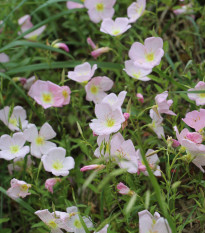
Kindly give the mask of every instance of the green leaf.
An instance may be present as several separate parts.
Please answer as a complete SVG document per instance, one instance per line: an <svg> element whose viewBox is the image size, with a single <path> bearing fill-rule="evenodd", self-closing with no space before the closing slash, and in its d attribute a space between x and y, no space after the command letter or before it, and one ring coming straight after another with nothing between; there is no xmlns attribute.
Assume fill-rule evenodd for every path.
<svg viewBox="0 0 205 233"><path fill-rule="evenodd" d="M7 218L0 218L0 224L5 223L3 222L7 222L11 219Z"/></svg>

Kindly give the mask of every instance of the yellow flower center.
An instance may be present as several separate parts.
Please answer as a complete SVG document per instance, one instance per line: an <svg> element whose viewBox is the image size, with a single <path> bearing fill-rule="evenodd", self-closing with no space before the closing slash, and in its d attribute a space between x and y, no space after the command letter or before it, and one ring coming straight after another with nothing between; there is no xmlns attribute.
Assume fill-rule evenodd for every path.
<svg viewBox="0 0 205 233"><path fill-rule="evenodd" d="M113 127L115 123L115 120L113 119L107 119L106 123L107 127Z"/></svg>
<svg viewBox="0 0 205 233"><path fill-rule="evenodd" d="M203 98L205 98L205 93L200 93L200 97Z"/></svg>
<svg viewBox="0 0 205 233"><path fill-rule="evenodd" d="M92 94L96 95L98 92L99 88L97 86L93 85L94 86L91 86L90 90Z"/></svg>
<svg viewBox="0 0 205 233"><path fill-rule="evenodd" d="M21 184L21 191L26 192L28 190L29 186L27 184L23 184L22 186Z"/></svg>
<svg viewBox="0 0 205 233"><path fill-rule="evenodd" d="M42 99L44 103L48 103L46 104L52 103L53 98L51 93L43 93L42 95Z"/></svg>
<svg viewBox="0 0 205 233"><path fill-rule="evenodd" d="M62 169L63 167L63 166L62 162L58 161L55 161L52 165L53 169L58 170Z"/></svg>
<svg viewBox="0 0 205 233"><path fill-rule="evenodd" d="M133 75L135 79L138 79L140 76L141 72L137 72L139 73L134 73Z"/></svg>
<svg viewBox="0 0 205 233"><path fill-rule="evenodd" d="M116 35L120 33L120 30L114 30L113 33L113 35Z"/></svg>
<svg viewBox="0 0 205 233"><path fill-rule="evenodd" d="M18 145L12 145L14 146L10 146L10 151L13 155L14 154L18 152L19 152L20 149Z"/></svg>
<svg viewBox="0 0 205 233"><path fill-rule="evenodd" d="M55 221L53 220L50 221L46 224L53 229L57 228L57 225Z"/></svg>
<svg viewBox="0 0 205 233"><path fill-rule="evenodd" d="M102 3L98 3L96 6L97 11L103 11L104 9L104 4Z"/></svg>
<svg viewBox="0 0 205 233"><path fill-rule="evenodd" d="M74 224L74 225L77 229L82 228L81 222L77 219L75 219Z"/></svg>
<svg viewBox="0 0 205 233"><path fill-rule="evenodd" d="M43 145L45 142L44 138L40 136L39 135L36 139L36 144L39 146Z"/></svg>
<svg viewBox="0 0 205 233"><path fill-rule="evenodd" d="M9 123L16 127L18 124L17 119L15 118L10 118L9 121Z"/></svg>
<svg viewBox="0 0 205 233"><path fill-rule="evenodd" d="M65 90L63 90L62 93L63 96L66 100L68 97L68 92Z"/></svg>
<svg viewBox="0 0 205 233"><path fill-rule="evenodd" d="M150 62L154 60L154 54L152 53L150 53L146 55L146 59L149 63Z"/></svg>

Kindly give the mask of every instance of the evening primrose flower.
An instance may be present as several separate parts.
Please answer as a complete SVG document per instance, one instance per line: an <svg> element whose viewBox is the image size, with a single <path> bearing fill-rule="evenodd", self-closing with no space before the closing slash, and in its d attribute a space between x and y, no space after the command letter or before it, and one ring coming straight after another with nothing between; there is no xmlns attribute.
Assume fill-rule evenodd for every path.
<svg viewBox="0 0 205 233"><path fill-rule="evenodd" d="M125 69L123 69L128 75L137 80L145 81L149 81L151 79L146 76L152 72L152 69L145 69L138 66L134 64L135 63L131 60L127 60L129 61L125 61Z"/></svg>
<svg viewBox="0 0 205 233"><path fill-rule="evenodd" d="M99 158L99 157L103 156L107 157L109 154L110 149L110 145L109 138L110 140L110 135L102 135L98 136L97 140L98 148L95 150L94 155Z"/></svg>
<svg viewBox="0 0 205 233"><path fill-rule="evenodd" d="M31 186L31 184L28 184L24 181L18 180L14 178L13 178L10 183L11 183L11 187L7 190L7 195L13 199L16 199L20 197L24 198L29 195L32 194L28 192L28 190Z"/></svg>
<svg viewBox="0 0 205 233"><path fill-rule="evenodd" d="M86 93L86 100L91 101L92 101L96 104L101 102L104 97L108 95L104 92L111 89L114 83L113 82L111 79L105 76L99 76L91 79L85 87Z"/></svg>
<svg viewBox="0 0 205 233"><path fill-rule="evenodd" d="M96 1L90 0L85 0L84 3L85 6L88 10L88 14L90 18L91 21L95 23L99 23L102 20L108 18L112 18L114 14L114 9L113 7L116 1L117 0L94 0Z"/></svg>
<svg viewBox="0 0 205 233"><path fill-rule="evenodd" d="M67 1L66 5L68 9L73 9L80 8L84 8L84 5L83 4L71 1Z"/></svg>
<svg viewBox="0 0 205 233"><path fill-rule="evenodd" d="M105 168L105 165L91 164L93 165L88 165L81 168L80 171L82 172L90 170L101 170Z"/></svg>
<svg viewBox="0 0 205 233"><path fill-rule="evenodd" d="M71 229L67 226L65 222L54 213L50 213L47 208L43 210L39 210L34 213L50 228L51 232L52 233L62 233L64 232L60 229L63 229L70 232Z"/></svg>
<svg viewBox="0 0 205 233"><path fill-rule="evenodd" d="M41 160L43 163L45 170L49 172L52 172L53 175L58 176L66 176L69 174L69 170L73 169L75 164L74 159L71 157L65 157L66 153L66 150L63 148L60 147L56 148L51 148L48 153L47 155L43 155L41 159Z"/></svg>
<svg viewBox="0 0 205 233"><path fill-rule="evenodd" d="M129 19L129 22L132 23L136 22L136 21L144 12L146 5L146 0L137 0L137 1L132 3L128 8L127 10L127 14Z"/></svg>
<svg viewBox="0 0 205 233"><path fill-rule="evenodd" d="M122 113L121 109L117 109L113 110L108 104L100 103L102 104L96 104L95 107L95 112L97 119L93 119L92 121L93 122L89 124L90 127L93 131L95 133L98 135L107 135L116 132L121 128L121 124L125 121L125 119Z"/></svg>
<svg viewBox="0 0 205 233"><path fill-rule="evenodd" d="M68 78L70 78L70 79L80 83L83 83L88 81L92 78L94 74L96 69L97 69L97 65L95 63L91 69L91 65L87 62L84 63L80 65L77 65L74 69L74 71L72 71L68 72Z"/></svg>
<svg viewBox="0 0 205 233"><path fill-rule="evenodd" d="M36 80L36 77L34 76L31 77L27 79L25 78L19 78L19 80L23 86L24 89L29 90L30 88Z"/></svg>
<svg viewBox="0 0 205 233"><path fill-rule="evenodd" d="M150 232L157 233L157 232L170 233L172 232L167 221L167 220L162 217L159 216L161 215L157 212L154 213L154 217L149 211L146 210L142 210L144 211L138 212L139 218L139 233L146 233Z"/></svg>
<svg viewBox="0 0 205 233"><path fill-rule="evenodd" d="M30 15L26 15L22 17L18 20L18 23L21 27L21 32L18 33L21 34L32 28L34 26L31 21L31 17ZM24 38L31 40L36 40L39 35L41 35L44 30L45 30L46 26L44 24L43 26L25 35Z"/></svg>
<svg viewBox="0 0 205 233"><path fill-rule="evenodd" d="M129 25L129 21L128 18L118 17L120 18L116 18L114 22L112 19L107 18L103 20L101 26L100 31L110 35L113 36L118 36L122 34L128 30L130 27L131 29L131 25Z"/></svg>
<svg viewBox="0 0 205 233"><path fill-rule="evenodd" d="M25 157L17 157L16 159L15 157L11 164L8 164L8 170L10 175L14 174L13 173L13 171L23 171L24 167L24 165ZM31 160L31 156L29 155L28 154L27 159L26 170L29 170L32 164L36 164Z"/></svg>
<svg viewBox="0 0 205 233"><path fill-rule="evenodd" d="M69 52L69 50L68 46L64 43L59 42L61 43L58 42L61 40L57 39L59 40L55 40L51 45L52 47L57 48L63 49L64 51Z"/></svg>
<svg viewBox="0 0 205 233"><path fill-rule="evenodd" d="M150 116L152 119L152 123L149 125L152 130L156 133L159 139L163 138L162 137L162 136L165 137L164 132L164 130L162 124L163 119L160 114L156 113L152 108L150 111Z"/></svg>
<svg viewBox="0 0 205 233"><path fill-rule="evenodd" d="M0 120L12 131L18 131L23 130L27 127L28 123L29 122L25 119L27 118L26 111L22 108L24 107L19 106L15 106L13 109L12 114L11 112L11 108L7 106L0 110Z"/></svg>
<svg viewBox="0 0 205 233"><path fill-rule="evenodd" d="M23 133L19 132L20 133L14 133L12 137L8 135L2 135L0 139L0 158L2 158L6 160L11 160L18 157L25 157L25 155L29 153L29 146L24 146L24 145L26 141L23 136Z"/></svg>
<svg viewBox="0 0 205 233"><path fill-rule="evenodd" d="M109 224L106 224L100 231L96 232L93 233L107 233L107 230L109 226Z"/></svg>
<svg viewBox="0 0 205 233"><path fill-rule="evenodd" d="M119 193L123 195L132 195L135 193L131 190L129 190L131 189L127 187L124 183L120 182L120 184L119 182L117 186L118 192Z"/></svg>
<svg viewBox="0 0 205 233"><path fill-rule="evenodd" d="M142 94L141 93L137 93L136 96L139 102L141 102L143 105L144 101L144 98Z"/></svg>
<svg viewBox="0 0 205 233"><path fill-rule="evenodd" d="M200 81L195 87L196 88L189 89L187 94L189 98L190 99L195 101L197 106L201 105L205 105L205 82ZM189 91L204 91L204 93L189 93Z"/></svg>
<svg viewBox="0 0 205 233"><path fill-rule="evenodd" d="M158 37L150 37L146 39L145 38L144 45L138 42L133 43L130 50L129 51L129 55L130 59L134 62L134 64L142 68L148 69L152 69L155 66L159 65L162 57L164 54L163 46L163 42L162 38Z"/></svg>
<svg viewBox="0 0 205 233"><path fill-rule="evenodd" d="M111 93L104 98L103 97L102 103L107 104L111 107L113 111L117 109L121 110L121 107L123 103L127 93L126 91L121 91L118 96L114 93Z"/></svg>
<svg viewBox="0 0 205 233"><path fill-rule="evenodd" d="M48 141L56 136L56 134L52 127L46 122L41 128L39 132L38 131L37 127L33 124L29 124L28 128L24 131L24 138L29 142L31 142L31 155L35 156L37 158L42 158L40 157L44 154L47 154L50 149L57 146L56 145L56 144L49 141Z"/></svg>
<svg viewBox="0 0 205 233"><path fill-rule="evenodd" d="M45 183L45 187L49 192L53 193L53 187L57 182L61 182L61 179L59 178L50 178L48 179L47 179Z"/></svg>

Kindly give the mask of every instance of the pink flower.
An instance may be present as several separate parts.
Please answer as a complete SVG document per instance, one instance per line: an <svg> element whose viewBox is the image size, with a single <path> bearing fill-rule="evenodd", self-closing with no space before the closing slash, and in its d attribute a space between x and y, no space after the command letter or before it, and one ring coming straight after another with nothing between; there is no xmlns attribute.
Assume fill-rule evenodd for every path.
<svg viewBox="0 0 205 233"><path fill-rule="evenodd" d="M93 232L96 233L107 233L107 230L109 226L109 224L105 225L99 232Z"/></svg>
<svg viewBox="0 0 205 233"><path fill-rule="evenodd" d="M129 21L128 18L118 17L120 18L116 18L114 22L112 19L107 18L103 20L101 26L100 31L103 32L112 36L118 36L122 34L128 30L130 27L131 29L131 25L129 25Z"/></svg>
<svg viewBox="0 0 205 233"><path fill-rule="evenodd" d="M199 133L195 132L189 132L186 134L186 138L190 140L195 143L202 143L203 139L201 135Z"/></svg>
<svg viewBox="0 0 205 233"><path fill-rule="evenodd" d="M91 46L93 50L97 49L97 47L93 41L89 36L87 39L87 43Z"/></svg>
<svg viewBox="0 0 205 233"><path fill-rule="evenodd" d="M94 165L90 165L82 167L80 170L82 172L90 170L96 170L94 169L98 170L101 170L105 168L105 165L100 164L102 165L92 164Z"/></svg>
<svg viewBox="0 0 205 233"><path fill-rule="evenodd" d="M172 139L172 143L173 141L172 145L174 148L179 147L177 146L181 146L180 145L179 141L178 141L174 139Z"/></svg>
<svg viewBox="0 0 205 233"><path fill-rule="evenodd" d="M102 103L107 104L113 109L111 110L120 109L121 111L121 107L123 103L127 93L126 91L122 91L117 95L119 96L115 95L117 94L111 93L105 97L102 101Z"/></svg>
<svg viewBox="0 0 205 233"><path fill-rule="evenodd" d="M61 179L59 178L50 178L48 179L47 179L45 183L45 187L49 192L53 193L53 187L57 182L61 182Z"/></svg>
<svg viewBox="0 0 205 233"><path fill-rule="evenodd" d="M102 77L98 76L99 77L95 77L90 81L88 83L85 87L86 93L86 100L91 101L92 101L96 104L101 102L105 96L107 96L108 95L104 92L111 89L114 83L113 82L111 79L105 76Z"/></svg>
<svg viewBox="0 0 205 233"><path fill-rule="evenodd" d="M162 93L157 95L155 98L156 103L157 105L157 109L160 114L163 113L171 115L176 115L173 111L169 110L169 107L172 105L173 101L171 100L166 101L168 100L166 100L168 96L168 92L166 91Z"/></svg>
<svg viewBox="0 0 205 233"><path fill-rule="evenodd" d="M140 103L141 101L142 105L144 102L144 98L142 94L141 93L137 93L136 96Z"/></svg>
<svg viewBox="0 0 205 233"><path fill-rule="evenodd" d="M51 46L55 48L60 48L67 52L69 52L69 50L68 46L64 43L55 43Z"/></svg>
<svg viewBox="0 0 205 233"><path fill-rule="evenodd" d="M134 64L142 68L148 69L152 69L155 66L159 65L162 57L164 55L163 44L163 40L159 37L150 37L146 39L145 38L144 45L138 42L133 43L130 50L129 51L129 55L130 59L134 62Z"/></svg>
<svg viewBox="0 0 205 233"><path fill-rule="evenodd" d="M88 14L90 18L90 20L94 22L94 23L98 23L102 20L106 18L112 18L114 14L114 9L113 7L116 1L117 0L85 0L84 4L87 9L88 9Z"/></svg>
<svg viewBox="0 0 205 233"><path fill-rule="evenodd" d="M10 61L9 56L4 53L0 53L0 63L5 63Z"/></svg>
<svg viewBox="0 0 205 233"><path fill-rule="evenodd" d="M160 217L160 214L156 212L155 211L154 216L148 211L146 210L142 210L144 211L138 212L139 218L139 233L146 233L151 232L155 233L159 232L164 233L170 233L172 232L167 221L167 220L162 217Z"/></svg>
<svg viewBox="0 0 205 233"><path fill-rule="evenodd" d="M130 23L132 23L136 22L136 21L143 13L145 9L146 5L146 0L137 0L137 2L133 2L129 7L128 6L127 13Z"/></svg>
<svg viewBox="0 0 205 233"><path fill-rule="evenodd" d="M130 115L129 113L125 113L123 114L124 116L126 121L129 119Z"/></svg>
<svg viewBox="0 0 205 233"><path fill-rule="evenodd" d="M20 78L20 81L24 88L24 89L29 90L30 88L36 80L35 76L33 76L27 79L25 78Z"/></svg>
<svg viewBox="0 0 205 233"><path fill-rule="evenodd" d="M31 87L28 93L29 96L31 97L40 105L45 109L49 108L50 107L62 107L63 104L68 103L69 96L67 88L63 89L59 86L49 81L45 81L37 80ZM66 98L68 98L65 101L64 91L66 91Z"/></svg>
<svg viewBox="0 0 205 233"><path fill-rule="evenodd" d="M100 47L102 48L98 48L94 50L91 52L91 57L92 55L94 59L98 59L96 58L99 57L101 55L110 51L110 48L108 47Z"/></svg>
<svg viewBox="0 0 205 233"><path fill-rule="evenodd" d="M66 5L68 9L73 9L80 8L84 8L84 5L83 4L71 1L67 1Z"/></svg>
<svg viewBox="0 0 205 233"><path fill-rule="evenodd" d="M188 92L188 97L192 100L196 101L196 105L198 106L201 105L205 105L205 82L200 81L195 87L196 88L189 89ZM189 93L189 91L204 91L204 93Z"/></svg>
<svg viewBox="0 0 205 233"><path fill-rule="evenodd" d="M11 186L7 191L7 195L11 197L12 199L16 199L20 197L25 198L26 196L31 194L32 193L28 193L28 189L32 186L31 185L26 183L26 182L13 178L11 181Z"/></svg>
<svg viewBox="0 0 205 233"><path fill-rule="evenodd" d="M193 128L197 131L198 131L204 128L205 126L205 111L204 109L200 109L199 111L194 110L194 111L187 113L184 119L182 119L186 124L192 128Z"/></svg>
<svg viewBox="0 0 205 233"><path fill-rule="evenodd" d="M96 68L97 70L97 65L95 64L91 69L91 65L87 62L84 63L80 65L77 65L74 69L74 71L72 71L68 72L68 78L70 78L70 79L80 83L86 82L90 80L93 76L95 72Z"/></svg>
<svg viewBox="0 0 205 233"><path fill-rule="evenodd" d="M59 91L58 93L61 99L62 97L63 101L62 105L66 105L70 103L70 97L71 91L69 87L67 86L62 86Z"/></svg>
<svg viewBox="0 0 205 233"><path fill-rule="evenodd" d="M119 184L118 182L117 188L119 193L123 195L132 195L135 193L132 191L125 185L121 182Z"/></svg>

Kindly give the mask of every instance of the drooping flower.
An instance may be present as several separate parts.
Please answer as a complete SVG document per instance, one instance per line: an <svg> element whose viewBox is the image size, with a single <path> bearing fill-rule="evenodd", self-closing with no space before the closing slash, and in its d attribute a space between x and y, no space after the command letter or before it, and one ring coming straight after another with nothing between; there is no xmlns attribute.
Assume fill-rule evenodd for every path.
<svg viewBox="0 0 205 233"><path fill-rule="evenodd" d="M140 66L133 64L135 63L131 60L127 60L129 61L125 61L125 69L123 69L128 75L137 80L145 81L149 81L151 79L146 76L152 72L152 69L146 69L140 67Z"/></svg>
<svg viewBox="0 0 205 233"><path fill-rule="evenodd" d="M96 232L93 233L107 233L107 230L109 226L109 224L105 225L100 231Z"/></svg>
<svg viewBox="0 0 205 233"><path fill-rule="evenodd" d="M50 178L48 179L47 179L45 183L45 187L49 192L53 193L53 187L57 182L61 182L61 179L59 178Z"/></svg>
<svg viewBox="0 0 205 233"><path fill-rule="evenodd" d="M87 39L88 46L89 44L91 46L93 50L97 49L97 47L93 41L89 36Z"/></svg>
<svg viewBox="0 0 205 233"><path fill-rule="evenodd" d="M176 115L173 111L169 110L169 109L173 102L173 100L168 100L168 101L166 100L168 96L168 92L166 91L162 93L157 95L155 98L156 103L157 107L157 110L159 114L163 114L161 113L172 115Z"/></svg>
<svg viewBox="0 0 205 233"><path fill-rule="evenodd" d="M116 18L115 21L111 19L107 18L103 20L101 26L100 31L110 35L113 36L118 36L124 33L125 32L130 28L131 28L131 25L129 25L129 22L128 18L118 17L120 18Z"/></svg>
<svg viewBox="0 0 205 233"><path fill-rule="evenodd" d="M160 114L156 113L152 108L150 111L150 116L152 119L152 123L149 125L152 130L157 134L158 138L161 138L162 136L165 137L164 132L164 130L162 124L163 119Z"/></svg>
<svg viewBox="0 0 205 233"><path fill-rule="evenodd" d="M51 213L47 210L49 209L45 209L43 210L39 210L34 213L51 229L51 233L62 233L64 232L60 229L63 229L70 232L71 229L67 225L58 215L58 210L57 212L56 210L57 214L55 212Z"/></svg>
<svg viewBox="0 0 205 233"><path fill-rule="evenodd" d="M10 61L10 59L8 55L4 53L0 53L0 63L6 63Z"/></svg>
<svg viewBox="0 0 205 233"><path fill-rule="evenodd" d="M141 101L142 105L144 102L144 98L142 94L141 93L137 93L136 96L140 103Z"/></svg>
<svg viewBox="0 0 205 233"><path fill-rule="evenodd" d="M74 69L74 71L72 71L68 72L68 78L70 78L70 79L80 83L83 83L88 81L92 78L94 74L96 69L97 69L97 65L95 64L91 69L91 65L87 62L84 63L80 65L77 65Z"/></svg>
<svg viewBox="0 0 205 233"><path fill-rule="evenodd" d="M32 194L28 192L28 190L31 186L31 184L28 184L24 181L18 180L14 178L13 178L10 183L11 183L11 187L7 190L7 195L13 199L16 199L20 197L24 198L29 195Z"/></svg>
<svg viewBox="0 0 205 233"><path fill-rule="evenodd" d="M27 127L28 123L29 122L25 119L27 118L26 111L20 106L16 106L14 107L12 113L10 107L7 106L0 110L0 120L12 131L18 131L23 130Z"/></svg>
<svg viewBox="0 0 205 233"><path fill-rule="evenodd" d="M137 1L132 3L128 8L127 10L127 14L129 19L129 22L132 23L136 22L136 20L140 17L141 17L144 12L146 5L146 0L137 0Z"/></svg>
<svg viewBox="0 0 205 233"><path fill-rule="evenodd" d="M121 110L121 107L123 103L127 93L126 91L121 91L118 96L114 93L112 93L108 95L104 98L103 97L102 103L107 104L111 107L113 111L117 109Z"/></svg>
<svg viewBox="0 0 205 233"><path fill-rule="evenodd" d="M119 193L123 195L132 195L135 193L131 190L129 189L131 188L129 188L121 182L119 184L118 182L117 188Z"/></svg>
<svg viewBox="0 0 205 233"><path fill-rule="evenodd" d="M192 128L193 128L197 131L199 131L205 127L205 110L203 109L201 109L198 111L195 110L186 114L185 118L182 119L186 124Z"/></svg>
<svg viewBox="0 0 205 233"><path fill-rule="evenodd" d="M196 88L189 89L187 94L189 98L190 99L196 101L196 105L198 106L201 105L205 105L205 82L200 81L195 87ZM204 91L204 93L188 93L191 91Z"/></svg>
<svg viewBox="0 0 205 233"><path fill-rule="evenodd" d="M172 232L167 221L167 220L162 217L159 216L161 215L157 212L154 213L154 217L148 210L144 210L140 212L138 212L139 218L139 233L144 233L153 232L153 233L157 232L168 233L172 233Z"/></svg>
<svg viewBox="0 0 205 233"><path fill-rule="evenodd" d="M24 138L29 142L31 142L31 155L35 156L37 158L42 158L40 157L44 154L47 154L50 149L57 146L56 145L56 144L49 141L48 141L56 136L56 134L52 127L46 122L41 128L39 132L38 131L37 127L33 124L29 124L27 129L24 132Z"/></svg>
<svg viewBox="0 0 205 233"><path fill-rule="evenodd" d="M107 104L102 103L100 104L96 104L95 107L95 112L97 119L93 119L92 121L93 122L89 124L90 127L93 131L95 133L98 135L107 135L116 132L121 128L121 124L125 121L125 119L120 108L119 110L118 108L114 110Z"/></svg>
<svg viewBox="0 0 205 233"><path fill-rule="evenodd" d="M163 44L163 40L159 37L150 37L146 39L145 38L144 45L138 42L133 43L130 50L129 51L129 55L130 59L134 62L134 64L142 68L148 69L152 69L155 66L159 65L162 57L164 55Z"/></svg>
<svg viewBox="0 0 205 233"><path fill-rule="evenodd" d="M18 20L18 23L21 27L21 32L18 33L21 34L25 32L33 27L33 24L31 22L31 17L30 15L26 15L22 17ZM40 27L37 29L25 35L24 38L31 40L37 40L37 37L42 34L43 30L44 31L46 27L44 24L42 27Z"/></svg>
<svg viewBox="0 0 205 233"><path fill-rule="evenodd" d="M116 1L117 0L94 0L96 1L90 0L85 0L84 3L85 6L88 10L88 14L90 18L91 21L95 23L98 23L102 20L108 18L112 18L114 14L114 9L113 7Z"/></svg>
<svg viewBox="0 0 205 233"><path fill-rule="evenodd" d="M47 154L42 156L41 160L42 160L45 170L49 172L52 172L53 175L58 176L66 176L69 174L69 170L73 169L75 164L74 159L71 157L65 157L66 153L66 150L63 148L60 147L56 148L51 148Z"/></svg>
<svg viewBox="0 0 205 233"><path fill-rule="evenodd" d="M88 165L81 168L80 171L82 172L90 170L101 170L105 168L105 165L101 164L100 165L96 164L91 164L93 165Z"/></svg>
<svg viewBox="0 0 205 233"><path fill-rule="evenodd" d="M99 77L95 77L90 81L88 83L85 87L86 93L86 100L91 101L92 101L96 104L101 102L105 96L107 96L108 95L104 92L111 89L114 83L113 82L111 79L105 76L97 76Z"/></svg>
<svg viewBox="0 0 205 233"><path fill-rule="evenodd" d="M64 43L59 43L60 40L58 40L60 39L56 40L53 42L52 42L51 46L55 48L59 48L65 50L63 51L69 52L69 50L68 46Z"/></svg>
<svg viewBox="0 0 205 233"><path fill-rule="evenodd" d="M19 78L19 80L23 86L24 89L29 90L30 88L36 80L35 76L33 76L27 79L25 78Z"/></svg>
<svg viewBox="0 0 205 233"><path fill-rule="evenodd" d="M83 4L71 1L67 1L66 5L68 9L73 9L80 8L84 8L84 5Z"/></svg>
<svg viewBox="0 0 205 233"><path fill-rule="evenodd" d="M45 81L37 80L31 87L28 93L29 96L31 97L40 105L45 109L49 108L50 107L62 107L64 103L65 99L63 94L65 90L61 87L49 81ZM69 93L67 92L66 96L69 97Z"/></svg>
<svg viewBox="0 0 205 233"><path fill-rule="evenodd" d="M26 154L28 154L30 149L29 146L24 146L24 145L26 141L23 136L23 133L20 132L18 133L13 134L13 137L12 137L8 135L2 135L0 139L0 158L2 158L6 160L11 160L15 158L21 157L25 157Z"/></svg>

